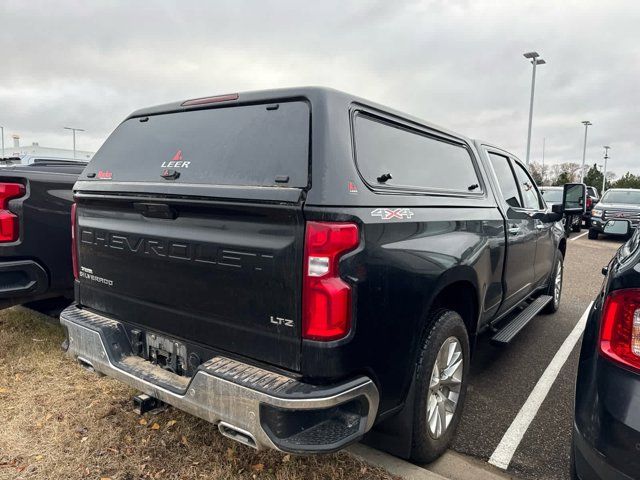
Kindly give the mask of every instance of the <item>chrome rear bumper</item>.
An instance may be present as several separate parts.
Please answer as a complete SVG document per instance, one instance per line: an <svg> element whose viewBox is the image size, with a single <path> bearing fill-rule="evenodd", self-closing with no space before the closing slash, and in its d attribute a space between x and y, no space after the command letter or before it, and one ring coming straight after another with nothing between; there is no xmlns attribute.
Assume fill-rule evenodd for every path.
<svg viewBox="0 0 640 480"><path fill-rule="evenodd" d="M202 364L193 377L183 377L167 371L133 354L121 323L109 318L72 305L62 312L60 319L68 334L68 355L87 368L114 378L164 402L217 425L222 434L258 449L271 448L294 453L310 453L335 451L358 440L373 426L379 402L379 394L375 385L368 377L360 377L337 385L319 386L304 383L293 378L221 356L217 356Z"/></svg>

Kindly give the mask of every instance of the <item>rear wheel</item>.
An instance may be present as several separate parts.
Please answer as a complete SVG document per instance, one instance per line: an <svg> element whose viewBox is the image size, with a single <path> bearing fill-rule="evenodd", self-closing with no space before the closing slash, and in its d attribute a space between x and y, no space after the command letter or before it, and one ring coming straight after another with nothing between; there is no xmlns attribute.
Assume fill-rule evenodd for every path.
<svg viewBox="0 0 640 480"><path fill-rule="evenodd" d="M577 216L572 218L571 230L574 232L580 232L582 228L582 221L581 217Z"/></svg>
<svg viewBox="0 0 640 480"><path fill-rule="evenodd" d="M599 236L599 232L597 230L593 229L589 229L588 234L588 238L593 240L597 240Z"/></svg>
<svg viewBox="0 0 640 480"><path fill-rule="evenodd" d="M546 294L552 297L552 300L544 307L543 312L548 314L555 313L559 308L562 293L563 281L563 257L562 252L558 251L554 268L549 283Z"/></svg>
<svg viewBox="0 0 640 480"><path fill-rule="evenodd" d="M459 422L465 397L469 365L469 343L467 331L462 318L457 312L446 309L439 309L430 316L429 322L430 326L422 345L416 372L416 397L413 415L414 419L413 442L411 458L419 462L431 462L444 453L451 441Z"/></svg>

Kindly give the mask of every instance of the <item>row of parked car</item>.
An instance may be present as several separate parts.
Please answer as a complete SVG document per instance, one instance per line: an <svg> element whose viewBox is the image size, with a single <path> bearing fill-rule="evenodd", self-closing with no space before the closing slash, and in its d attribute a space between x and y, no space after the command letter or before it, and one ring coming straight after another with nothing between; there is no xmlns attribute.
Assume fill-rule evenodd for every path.
<svg viewBox="0 0 640 480"><path fill-rule="evenodd" d="M568 218L565 226L567 231L578 232L582 229L583 221L585 226L589 230L588 239L596 239L602 234L629 237L640 221L640 190L634 189L623 189L619 188L607 190L601 199L595 187L587 186L586 206L584 215L580 216L575 215ZM541 192L548 205L558 204L562 202L563 187L546 187L541 187Z"/></svg>
<svg viewBox="0 0 640 480"><path fill-rule="evenodd" d="M223 435L255 448L273 448L292 453L332 452L361 439L392 453L418 461L432 461L448 447L459 421L477 341L488 336L495 345L506 346L539 312L554 313L560 307L567 242L562 220L584 215L588 201L584 184L566 184L555 202L546 202L524 165L512 154L490 143L475 140L357 97L328 89L298 88L200 98L136 111L120 124L88 165L9 166L0 170L1 282L4 306L22 302L50 312L75 299L59 316L68 336L64 348L81 366L116 378L157 399L215 423ZM596 345L604 341L598 332L602 313L611 323L612 360L625 355L624 376L640 354L629 347L637 329L624 310L607 310L618 289L630 285L629 263L639 256L637 235L609 266L608 281L590 321ZM588 478L586 446L604 452L599 443L608 434L635 436L640 429L605 433L605 426L577 423L576 464L582 478ZM595 350L583 355L581 370L612 368ZM602 400L579 418L593 420ZM628 408L639 399L628 382ZM599 384L592 384L587 393L599 396ZM637 468L637 460L630 460L625 468Z"/></svg>
<svg viewBox="0 0 640 480"><path fill-rule="evenodd" d="M592 209L589 226L589 239L597 239L600 234L617 235L621 235L628 236L640 221L640 190L634 189L609 189L605 193L599 203Z"/></svg>

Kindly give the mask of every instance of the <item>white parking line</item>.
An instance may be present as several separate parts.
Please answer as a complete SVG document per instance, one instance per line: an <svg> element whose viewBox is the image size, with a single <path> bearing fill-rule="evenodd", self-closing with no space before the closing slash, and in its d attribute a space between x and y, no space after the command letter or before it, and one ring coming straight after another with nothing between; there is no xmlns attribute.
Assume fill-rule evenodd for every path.
<svg viewBox="0 0 640 480"><path fill-rule="evenodd" d="M527 399L491 456L488 462L496 467L507 470L512 458L522 439L550 390L561 369L578 341L584 330L593 301L587 308L580 319L554 356Z"/></svg>
<svg viewBox="0 0 640 480"><path fill-rule="evenodd" d="M570 241L574 241L588 234L588 230L587 232L585 232L581 234L576 237L570 239Z"/></svg>

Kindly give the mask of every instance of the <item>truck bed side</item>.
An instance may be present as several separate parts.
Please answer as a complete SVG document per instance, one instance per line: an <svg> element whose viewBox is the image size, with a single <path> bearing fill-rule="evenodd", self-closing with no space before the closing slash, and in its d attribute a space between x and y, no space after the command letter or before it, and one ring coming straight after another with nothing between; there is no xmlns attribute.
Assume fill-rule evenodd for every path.
<svg viewBox="0 0 640 480"><path fill-rule="evenodd" d="M16 241L0 243L0 307L6 307L40 299L60 296L73 297L73 278L71 266L71 240L69 223L72 200L72 187L85 164L68 166L39 166L8 167L0 169L0 183L17 183L23 185L25 190L23 196L8 201L8 210L18 217L19 234Z"/></svg>

